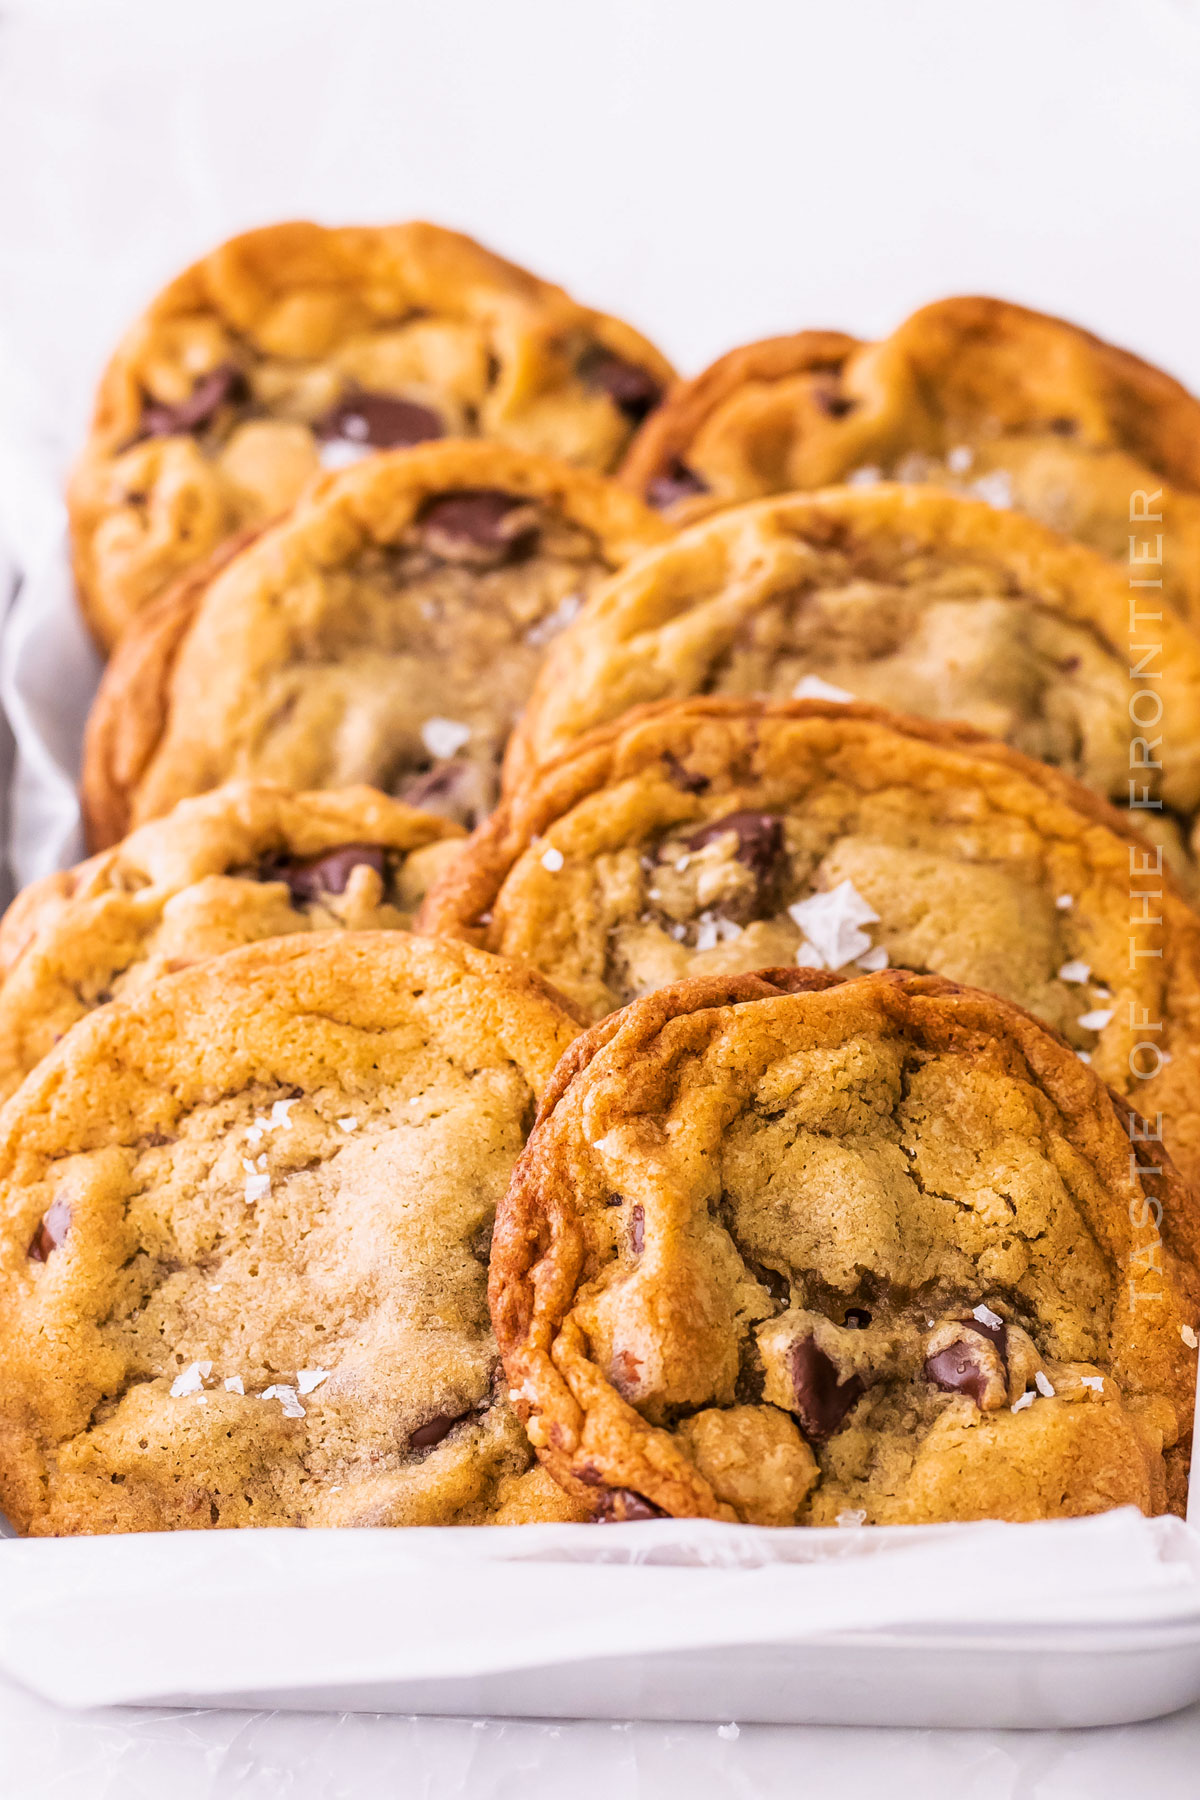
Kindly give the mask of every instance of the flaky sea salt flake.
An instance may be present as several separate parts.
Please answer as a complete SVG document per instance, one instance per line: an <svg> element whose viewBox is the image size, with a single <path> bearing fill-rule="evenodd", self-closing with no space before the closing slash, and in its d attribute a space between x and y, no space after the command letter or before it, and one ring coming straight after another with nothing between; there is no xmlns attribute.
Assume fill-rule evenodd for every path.
<svg viewBox="0 0 1200 1800"><path fill-rule="evenodd" d="M1056 897L1055 904L1056 908L1061 911L1070 910L1074 904L1074 896L1067 894L1063 894Z"/></svg>
<svg viewBox="0 0 1200 1800"><path fill-rule="evenodd" d="M1004 1322L1001 1316L985 1305L982 1304L973 1309L973 1317L979 1322L992 1329L999 1329Z"/></svg>
<svg viewBox="0 0 1200 1800"><path fill-rule="evenodd" d="M1011 477L1007 471L998 469L992 471L976 480L972 485L972 491L989 505L996 509L1007 509L1013 506L1013 493Z"/></svg>
<svg viewBox="0 0 1200 1800"><path fill-rule="evenodd" d="M212 1374L212 1361L196 1361L188 1365L175 1379L170 1388L170 1396L176 1398L199 1392L202 1388L204 1379Z"/></svg>
<svg viewBox="0 0 1200 1800"><path fill-rule="evenodd" d="M1078 1024L1085 1029L1097 1032L1103 1031L1114 1016L1114 1008L1102 1008L1089 1011L1078 1018Z"/></svg>
<svg viewBox="0 0 1200 1800"><path fill-rule="evenodd" d="M436 716L425 721L420 732L423 744L430 755L440 759L453 757L459 749L466 745L471 736L471 726L458 721Z"/></svg>
<svg viewBox="0 0 1200 1800"><path fill-rule="evenodd" d="M1081 1379L1081 1385L1086 1388L1099 1392L1103 1392L1104 1383L1102 1377L1098 1376L1083 1376Z"/></svg>
<svg viewBox="0 0 1200 1800"><path fill-rule="evenodd" d="M317 1367L310 1369L305 1369L297 1371L296 1385L299 1395L303 1397L311 1392L329 1377L332 1371Z"/></svg>
<svg viewBox="0 0 1200 1800"><path fill-rule="evenodd" d="M836 1514L835 1523L837 1527L847 1529L854 1529L862 1527L865 1523L867 1515L865 1509L846 1509Z"/></svg>
<svg viewBox="0 0 1200 1800"><path fill-rule="evenodd" d="M1044 1397L1053 1397L1056 1390L1043 1370L1038 1370L1034 1377L1035 1385L1039 1393Z"/></svg>
<svg viewBox="0 0 1200 1800"><path fill-rule="evenodd" d="M889 964L889 953L885 946L879 945L874 947L858 959L858 967L865 972L877 972L887 968Z"/></svg>
<svg viewBox="0 0 1200 1800"><path fill-rule="evenodd" d="M797 700L816 699L839 703L848 703L855 699L853 693L827 681L815 674L807 674L798 681L792 690L792 697Z"/></svg>
<svg viewBox="0 0 1200 1800"><path fill-rule="evenodd" d="M1026 1390L1021 1396L1011 1407L1011 1412L1016 1413L1026 1409L1034 1404L1035 1392Z"/></svg>
<svg viewBox="0 0 1200 1800"><path fill-rule="evenodd" d="M1188 1348L1195 1349L1200 1347L1200 1341L1194 1328L1184 1323L1180 1328L1181 1339Z"/></svg>
<svg viewBox="0 0 1200 1800"><path fill-rule="evenodd" d="M299 1403L294 1387L289 1384L274 1384L261 1392L261 1400L278 1399L285 1416L291 1418L301 1418L305 1416L305 1410Z"/></svg>
<svg viewBox="0 0 1200 1800"><path fill-rule="evenodd" d="M292 1108L297 1104L297 1099L278 1100L272 1106L268 1129L273 1130L292 1128L292 1121L289 1116Z"/></svg>
<svg viewBox="0 0 1200 1800"><path fill-rule="evenodd" d="M245 1391L243 1379L240 1375L235 1375L225 1379L223 1384L225 1391L244 1396Z"/></svg>
<svg viewBox="0 0 1200 1800"><path fill-rule="evenodd" d="M271 1180L268 1174L255 1173L246 1177L244 1189L244 1196L246 1205L252 1205L266 1198L271 1190Z"/></svg>
<svg viewBox="0 0 1200 1800"><path fill-rule="evenodd" d="M339 1128L344 1132L351 1132L358 1128L359 1122L355 1116L351 1115L346 1115L338 1118L336 1122Z"/></svg>
<svg viewBox="0 0 1200 1800"><path fill-rule="evenodd" d="M870 936L860 928L864 925L879 922L879 916L847 878L832 890L818 892L788 907L788 914L801 931L806 941L822 959L820 965L834 971L839 970L873 948ZM798 951L797 961L802 962Z"/></svg>
<svg viewBox="0 0 1200 1800"><path fill-rule="evenodd" d="M541 867L548 872L555 873L560 872L564 866L565 860L563 853L558 849L552 846L545 850L540 859Z"/></svg>
<svg viewBox="0 0 1200 1800"><path fill-rule="evenodd" d="M1065 962L1058 970L1058 979L1071 984L1082 984L1087 982L1091 972L1089 964L1077 959Z"/></svg>

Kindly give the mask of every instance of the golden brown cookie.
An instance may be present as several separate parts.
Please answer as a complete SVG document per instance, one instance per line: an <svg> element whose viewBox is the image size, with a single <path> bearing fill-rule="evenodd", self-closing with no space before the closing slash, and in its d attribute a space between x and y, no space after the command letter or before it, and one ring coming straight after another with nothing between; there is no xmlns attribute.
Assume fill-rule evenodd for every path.
<svg viewBox="0 0 1200 1800"><path fill-rule="evenodd" d="M344 933L254 944L173 975L78 1022L0 1114L0 1505L21 1531L42 1534L244 1526L469 1524L500 1516L571 1516L542 1477L529 1478L533 1456L508 1403L486 1310L486 1266L493 1215L547 1079L579 1028L539 978L468 950L391 933Z"/></svg>
<svg viewBox="0 0 1200 1800"><path fill-rule="evenodd" d="M683 982L629 1006L580 1039L559 1068L498 1214L488 1286L493 1320L514 1401L546 1468L600 1517L701 1516L769 1525L885 1524L1075 1516L1131 1503L1150 1514L1186 1506L1200 1283L1200 1217L1161 1148L1060 1039L1016 1006L936 978L889 971L848 981L787 969Z"/></svg>
<svg viewBox="0 0 1200 1800"><path fill-rule="evenodd" d="M83 799L90 847L101 848L185 798L233 778L268 778L302 789L369 782L417 805L472 824L489 810L496 791L499 760L547 645L597 584L638 551L669 534L661 520L602 476L496 444L456 441L379 455L313 486L291 515L230 558L220 551L213 571L188 578L136 621L106 671L89 721L84 750Z"/></svg>
<svg viewBox="0 0 1200 1800"><path fill-rule="evenodd" d="M636 704L703 693L854 697L930 718L963 721L1069 773L1118 805L1143 802L1132 821L1160 834L1180 873L1190 875L1188 854L1200 797L1200 639L1171 613L1142 628L1131 624L1127 581L1108 561L1022 516L926 487L882 486L787 496L721 512L639 559L606 583L551 650L508 751L505 775L510 784L587 732ZM1152 733L1130 719L1133 712L1171 722Z"/></svg>
<svg viewBox="0 0 1200 1800"><path fill-rule="evenodd" d="M1124 564L1128 578L1165 584L1140 591L1143 596L1163 593L1182 614L1200 623L1200 402L1164 372L1068 323L1000 300L963 296L926 306L877 344L812 331L734 350L692 381L680 383L635 439L621 475L635 491L656 500L677 522L711 508L776 492L882 479L937 482L1028 513Z"/></svg>
<svg viewBox="0 0 1200 1800"><path fill-rule="evenodd" d="M416 810L367 787L302 794L265 782L237 782L180 804L172 813L73 869L53 873L23 890L0 922L0 1100L6 1097L76 1020L107 1000L127 997L165 973L250 942L302 931L406 929L431 879L461 841L461 831L443 818Z"/></svg>
<svg viewBox="0 0 1200 1800"><path fill-rule="evenodd" d="M598 470L610 470L671 376L670 364L630 326L589 308L462 235L429 224L333 229L297 221L252 231L223 244L165 288L126 336L102 378L88 443L71 481L70 507L78 591L89 623L102 646L110 648L132 617L229 535L284 513L321 468L339 467L368 450L475 434Z"/></svg>
<svg viewBox="0 0 1200 1800"><path fill-rule="evenodd" d="M933 724L855 704L707 699L648 706L585 738L506 799L431 889L418 916L418 929L456 937L532 964L595 1016L692 974L740 972L789 963L835 969L897 965L994 992L1052 1024L1143 1112L1164 1114L1167 1145L1186 1176L1200 1176L1200 922L1164 869L1163 850L1125 831L1123 818L1070 778L962 727Z"/></svg>

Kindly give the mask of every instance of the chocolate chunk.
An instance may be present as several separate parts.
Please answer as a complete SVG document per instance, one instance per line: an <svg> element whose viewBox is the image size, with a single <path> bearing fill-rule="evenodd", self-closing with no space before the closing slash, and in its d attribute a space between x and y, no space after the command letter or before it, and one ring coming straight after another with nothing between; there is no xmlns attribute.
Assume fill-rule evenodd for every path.
<svg viewBox="0 0 1200 1800"><path fill-rule="evenodd" d="M386 868L386 851L384 846L376 844L351 843L336 847L316 857L306 859L276 860L264 866L260 879L285 882L294 901L298 904L313 902L322 894L340 894L345 891L354 868L363 865L371 867L383 878Z"/></svg>
<svg viewBox="0 0 1200 1800"><path fill-rule="evenodd" d="M140 430L141 437L161 437L193 432L209 424L222 404L244 400L247 393L245 378L240 369L232 363L225 363L199 378L186 400L173 404L149 400L143 407Z"/></svg>
<svg viewBox="0 0 1200 1800"><path fill-rule="evenodd" d="M650 372L599 346L594 346L585 353L578 365L579 374L588 386L597 391L606 393L631 422L640 424L659 402L662 396L662 386Z"/></svg>
<svg viewBox="0 0 1200 1800"><path fill-rule="evenodd" d="M71 1224L71 1208L69 1202L57 1198L51 1204L39 1223L26 1254L32 1260L43 1263L47 1261L51 1253L64 1242Z"/></svg>
<svg viewBox="0 0 1200 1800"><path fill-rule="evenodd" d="M696 851L732 832L737 840L736 856L755 876L760 886L765 886L775 872L784 847L783 820L776 815L748 810L738 810L700 828L686 840L688 851Z"/></svg>
<svg viewBox="0 0 1200 1800"><path fill-rule="evenodd" d="M925 1359L924 1370L925 1377L944 1392L965 1393L982 1409L988 1382L988 1372L983 1368L977 1349L965 1338Z"/></svg>
<svg viewBox="0 0 1200 1800"><path fill-rule="evenodd" d="M672 752L664 752L663 760L672 783L683 791L697 795L706 791L711 785L711 780L706 776L688 770Z"/></svg>
<svg viewBox="0 0 1200 1800"><path fill-rule="evenodd" d="M437 1415L416 1429L410 1434L408 1442L410 1449L424 1449L434 1447L445 1439L453 1428L473 1416L471 1410L458 1415Z"/></svg>
<svg viewBox="0 0 1200 1800"><path fill-rule="evenodd" d="M846 1328L853 1329L865 1329L872 1324L872 1315L868 1310L861 1308L851 1308L846 1311L843 1323Z"/></svg>
<svg viewBox="0 0 1200 1800"><path fill-rule="evenodd" d="M680 460L675 460L666 472L655 477L648 485L647 496L649 503L657 509L664 510L680 501L709 491L708 485L699 475Z"/></svg>
<svg viewBox="0 0 1200 1800"><path fill-rule="evenodd" d="M496 490L465 490L436 496L425 505L418 520L427 549L446 560L482 566L494 566L528 556L538 544L538 520L535 508L519 497Z"/></svg>
<svg viewBox="0 0 1200 1800"><path fill-rule="evenodd" d="M961 1323L971 1331L993 1343L1003 1358L1007 1359L1007 1326L1003 1321L995 1326L982 1322L972 1314L962 1318Z"/></svg>
<svg viewBox="0 0 1200 1800"><path fill-rule="evenodd" d="M630 1222L630 1241L633 1254L641 1254L644 1247L644 1207L640 1204L635 1204L631 1211Z"/></svg>
<svg viewBox="0 0 1200 1800"><path fill-rule="evenodd" d="M444 436L444 423L437 414L425 406L390 395L352 389L313 426L315 434L323 440L342 439L380 449L409 446Z"/></svg>
<svg viewBox="0 0 1200 1800"><path fill-rule="evenodd" d="M605 1490L599 1498L593 1519L598 1523L631 1522L649 1519L665 1518L669 1515L634 1490L618 1488Z"/></svg>
<svg viewBox="0 0 1200 1800"><path fill-rule="evenodd" d="M866 1389L863 1379L855 1373L842 1381L834 1362L819 1347L812 1336L798 1340L790 1350L788 1358L795 1400L794 1411L806 1436L814 1442L824 1441L838 1431L850 1410Z"/></svg>

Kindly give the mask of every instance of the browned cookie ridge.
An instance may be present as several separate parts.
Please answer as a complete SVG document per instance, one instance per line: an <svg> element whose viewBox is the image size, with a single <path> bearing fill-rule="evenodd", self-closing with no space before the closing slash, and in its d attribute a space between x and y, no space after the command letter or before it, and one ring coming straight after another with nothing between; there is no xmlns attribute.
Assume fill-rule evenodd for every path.
<svg viewBox="0 0 1200 1800"><path fill-rule="evenodd" d="M493 1214L551 1072L579 1025L539 978L467 949L385 931L279 938L212 958L93 1013L74 1027L0 1114L0 1506L21 1531L39 1534L248 1526L461 1524L572 1516L572 1508L541 1474L508 1402L486 1308L486 1267Z"/></svg>
<svg viewBox="0 0 1200 1800"><path fill-rule="evenodd" d="M611 469L672 375L669 363L629 325L594 310L460 234L429 224L329 229L304 221L253 230L218 247L164 289L125 337L101 380L89 441L71 479L70 506L76 573L84 611L100 643L109 648L135 615L232 533L279 516L322 468L339 467L370 450L476 435L601 471Z"/></svg>
<svg viewBox="0 0 1200 1800"><path fill-rule="evenodd" d="M454 441L379 455L316 484L287 518L210 571L191 576L137 620L106 671L87 727L82 778L90 846L100 849L183 798L237 777L267 778L305 789L368 782L426 809L472 824L488 812L496 791L500 758L547 647L597 585L634 554L669 534L661 519L602 476L495 443Z"/></svg>
<svg viewBox="0 0 1200 1800"><path fill-rule="evenodd" d="M844 981L809 970L682 981L626 1008L580 1039L559 1068L497 1217L489 1285L491 1312L514 1402L547 1469L600 1518L707 1517L766 1525L886 1524L1072 1516L1132 1503L1150 1514L1185 1507L1200 1288L1200 1218L1148 1126L1118 1103L1061 1039L1017 1007L936 978L891 971Z"/></svg>
<svg viewBox="0 0 1200 1800"><path fill-rule="evenodd" d="M461 841L461 831L444 818L416 810L367 787L303 794L266 782L236 782L180 805L90 861L32 883L11 905L0 924L0 1099L6 1097L77 1019L113 998L126 998L161 975L252 941L316 929L406 929L431 879Z"/></svg>
<svg viewBox="0 0 1200 1800"><path fill-rule="evenodd" d="M593 727L609 723L632 705L703 693L860 699L926 717L965 722L1067 772L1118 805L1140 804L1132 819L1163 842L1178 873L1192 880L1191 836L1200 799L1200 637L1158 604L1156 624L1133 625L1127 577L1104 558L1023 516L929 487L876 486L779 497L725 510L636 560L598 589L575 623L553 645L507 755L509 785ZM1152 733L1131 720L1131 711L1168 722Z"/></svg>
<svg viewBox="0 0 1200 1800"><path fill-rule="evenodd" d="M1200 402L1163 371L1065 321L987 297L958 297L925 306L880 342L865 343L834 333L807 332L733 350L692 381L680 383L634 441L621 477L679 521L715 507L774 493L851 481L935 482L1032 515L1122 563L1135 578L1165 583L1161 590L1184 617L1200 620Z"/></svg>
<svg viewBox="0 0 1200 1800"><path fill-rule="evenodd" d="M1152 1116L1163 1113L1167 1145L1186 1176L1200 1175L1200 921L1169 876L1162 850L1127 830L1123 817L1067 776L961 727L924 722L856 704L703 698L644 707L590 734L508 796L428 893L417 926L529 962L596 1016L690 974L739 972L788 963L839 970L898 966L941 975L1001 995L1057 1027L1108 1083Z"/></svg>

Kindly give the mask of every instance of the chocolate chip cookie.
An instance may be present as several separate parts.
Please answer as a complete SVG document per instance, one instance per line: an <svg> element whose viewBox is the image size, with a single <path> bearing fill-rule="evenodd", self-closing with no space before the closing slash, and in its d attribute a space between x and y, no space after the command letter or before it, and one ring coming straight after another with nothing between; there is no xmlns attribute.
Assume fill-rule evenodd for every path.
<svg viewBox="0 0 1200 1800"><path fill-rule="evenodd" d="M70 504L77 582L86 617L102 647L110 647L135 614L230 534L281 515L320 469L340 467L371 450L475 434L600 470L612 469L637 425L654 406L673 371L659 352L627 324L574 303L565 293L454 232L429 224L329 229L300 221L252 231L223 245L171 282L128 333L102 378L89 439L71 482Z"/></svg>
<svg viewBox="0 0 1200 1800"><path fill-rule="evenodd" d="M288 518L206 573L185 580L132 627L104 675L87 730L82 795L91 848L101 848L185 798L233 778L270 778L304 789L368 782L415 805L472 824L488 812L495 797L500 756L547 646L597 585L631 555L668 534L660 519L603 477L500 445L459 441L379 455L315 485Z"/></svg>
<svg viewBox="0 0 1200 1800"><path fill-rule="evenodd" d="M0 1126L0 1505L21 1531L37 1534L245 1526L447 1524L572 1514L543 1476L530 1478L533 1456L508 1402L486 1309L486 1268L493 1215L545 1083L579 1027L538 978L466 949L384 931L254 944L175 974L80 1021L5 1108Z"/></svg>
<svg viewBox="0 0 1200 1800"><path fill-rule="evenodd" d="M299 794L272 783L237 782L189 801L87 862L34 883L17 897L0 923L0 1099L5 1098L75 1022L99 1004L128 996L166 972L250 942L303 931L406 929L434 873L454 854L462 833L448 821L404 805L368 788Z"/></svg>
<svg viewBox="0 0 1200 1800"><path fill-rule="evenodd" d="M508 797L429 891L417 926L530 962L596 1016L688 975L747 971L787 963L839 971L900 966L994 992L1050 1023L1141 1111L1164 1114L1166 1141L1186 1177L1200 1176L1200 922L1166 871L1162 849L1124 830L1123 817L1060 772L961 727L923 722L858 704L704 699L649 706L591 734Z"/></svg>
<svg viewBox="0 0 1200 1800"><path fill-rule="evenodd" d="M1200 1294L1200 1217L1145 1121L1128 1112L1060 1039L1016 1006L939 979L889 971L846 981L793 969L686 981L633 1004L582 1038L561 1064L496 1219L489 1288L492 1316L514 1402L547 1469L599 1518L710 1517L773 1526L887 1524L1074 1516L1132 1504L1148 1514L1185 1510Z"/></svg>
<svg viewBox="0 0 1200 1800"><path fill-rule="evenodd" d="M966 296L924 307L880 343L862 343L839 334L808 332L734 350L694 380L681 384L633 442L622 477L678 520L722 504L838 482L930 481L976 495L999 507L1014 506L1124 564L1128 576L1154 584L1145 593L1167 597L1182 614L1200 623L1200 403L1166 373L1066 322L999 300Z"/></svg>
<svg viewBox="0 0 1200 1800"><path fill-rule="evenodd" d="M1170 614L1146 631L1130 630L1128 580L1106 560L1023 517L925 487L883 486L868 490L845 488L752 503L696 525L611 579L553 647L507 755L509 781L636 703L701 693L858 698L930 718L961 720L1069 773L1118 805L1141 799L1135 822L1152 821L1179 873L1191 876L1191 843L1200 796L1200 638ZM1171 720L1170 751L1164 753L1130 717L1131 697L1142 687L1135 709ZM1140 662L1145 676L1131 683L1130 664Z"/></svg>

